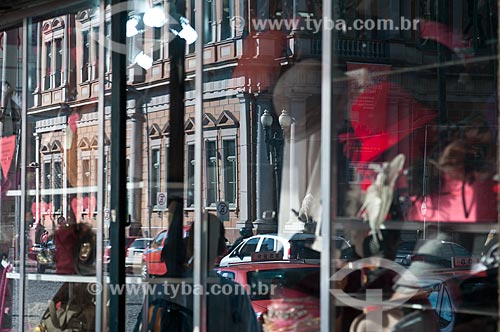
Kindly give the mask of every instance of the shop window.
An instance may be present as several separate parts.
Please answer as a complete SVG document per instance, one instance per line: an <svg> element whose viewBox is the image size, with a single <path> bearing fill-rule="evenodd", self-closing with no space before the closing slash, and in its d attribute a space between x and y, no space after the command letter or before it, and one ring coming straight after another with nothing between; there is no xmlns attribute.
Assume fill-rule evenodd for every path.
<svg viewBox="0 0 500 332"><path fill-rule="evenodd" d="M217 149L217 145L216 141L206 141L206 161L205 159L206 167L206 207L213 207L216 205L218 198L218 176Z"/></svg>
<svg viewBox="0 0 500 332"><path fill-rule="evenodd" d="M224 201L232 207L236 206L237 202L237 168L236 145L236 139L227 139L223 141L223 147L222 151L223 155L223 179Z"/></svg>

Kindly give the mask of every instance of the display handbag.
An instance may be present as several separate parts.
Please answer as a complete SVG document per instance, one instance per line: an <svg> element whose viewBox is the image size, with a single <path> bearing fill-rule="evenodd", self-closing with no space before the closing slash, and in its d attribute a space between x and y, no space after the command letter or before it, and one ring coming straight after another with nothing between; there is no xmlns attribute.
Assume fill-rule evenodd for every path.
<svg viewBox="0 0 500 332"><path fill-rule="evenodd" d="M74 257L75 247L78 241L76 230L76 225L64 223L65 224L60 224L54 235L55 251L54 259L57 274L75 274L74 261Z"/></svg>
<svg viewBox="0 0 500 332"><path fill-rule="evenodd" d="M73 284L65 283L59 290L52 300L49 301L49 305L44 314L39 325L32 331L37 332L67 332L72 331L91 332L95 331L95 297L87 291L87 284Z"/></svg>
<svg viewBox="0 0 500 332"><path fill-rule="evenodd" d="M95 275L96 245L96 236L90 224L86 223L80 223L76 224L61 224L55 233L54 239L56 248L55 257L56 273L61 274Z"/></svg>
<svg viewBox="0 0 500 332"><path fill-rule="evenodd" d="M86 223L80 223L76 225L77 243L75 252L74 263L75 272L80 275L95 275L96 271L95 267L96 255L96 237L95 233L92 229L91 225Z"/></svg>
<svg viewBox="0 0 500 332"><path fill-rule="evenodd" d="M172 302L162 299L155 299L149 304L148 313L148 325L147 332L161 332L165 331L174 332L189 332L193 331L193 315L191 310ZM138 316L134 330L134 332L142 332L142 319L143 311Z"/></svg>

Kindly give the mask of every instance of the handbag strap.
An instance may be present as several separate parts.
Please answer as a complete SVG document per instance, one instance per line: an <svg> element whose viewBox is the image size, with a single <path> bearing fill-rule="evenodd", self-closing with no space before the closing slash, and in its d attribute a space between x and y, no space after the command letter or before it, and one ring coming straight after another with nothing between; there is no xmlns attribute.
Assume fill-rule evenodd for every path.
<svg viewBox="0 0 500 332"><path fill-rule="evenodd" d="M161 304L158 303L154 305L153 309L153 313L149 323L148 331L155 331L155 325L158 313L161 307ZM162 321L164 320L163 318Z"/></svg>
<svg viewBox="0 0 500 332"><path fill-rule="evenodd" d="M73 299L71 298L70 298L67 303L63 312L59 315L58 316L54 300L50 300L49 305L50 318L53 325L55 327L59 329L64 330L68 327L71 317L69 317L69 309ZM63 319L62 324L60 320L60 319L62 318ZM81 307L80 310L81 312Z"/></svg>

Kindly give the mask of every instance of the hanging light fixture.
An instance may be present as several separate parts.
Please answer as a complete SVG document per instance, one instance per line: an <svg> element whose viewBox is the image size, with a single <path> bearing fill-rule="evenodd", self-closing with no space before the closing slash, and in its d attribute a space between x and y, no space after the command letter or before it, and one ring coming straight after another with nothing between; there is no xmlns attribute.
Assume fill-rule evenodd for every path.
<svg viewBox="0 0 500 332"><path fill-rule="evenodd" d="M126 26L126 37L130 38L138 34L139 32L137 28L137 27L139 23L138 19L136 17L132 17L127 21Z"/></svg>
<svg viewBox="0 0 500 332"><path fill-rule="evenodd" d="M153 64L153 59L149 56L147 55L142 51L136 55L134 62L135 63L144 69L147 70L151 68Z"/></svg>
<svg viewBox="0 0 500 332"><path fill-rule="evenodd" d="M165 14L163 10L159 7L154 7L147 9L143 17L143 20L145 25L150 27L154 27L158 28L163 26L167 21L166 15Z"/></svg>
<svg viewBox="0 0 500 332"><path fill-rule="evenodd" d="M197 33L189 23L189 21L184 17L180 17L180 23L182 28L180 32L172 28L170 30L174 35L178 36L183 39L187 41L185 42L189 45L193 43L197 40L198 36L198 34Z"/></svg>

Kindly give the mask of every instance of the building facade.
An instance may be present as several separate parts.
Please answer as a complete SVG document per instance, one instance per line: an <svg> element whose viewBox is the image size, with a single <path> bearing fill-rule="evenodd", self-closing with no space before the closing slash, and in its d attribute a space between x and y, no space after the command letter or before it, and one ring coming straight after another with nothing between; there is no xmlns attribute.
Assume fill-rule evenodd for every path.
<svg viewBox="0 0 500 332"><path fill-rule="evenodd" d="M276 318L290 317L280 311L289 302L313 315L289 320L292 330L304 322L315 331L355 331L373 308L386 307L359 299L349 304L331 290L340 287L347 293L381 289L386 299L398 295L399 284L384 270L393 270L424 290L423 301L431 306L440 320L429 322L422 312L424 329L439 326L443 331L497 328L498 302L496 296L498 285L497 229L498 221L498 4L493 1L294 0L126 1L106 2L39 0L0 10L0 76L2 81L0 107L0 251L15 264L6 276L17 299L12 328L27 331L38 325L60 282L104 285L118 283L154 285L164 279L125 275L123 243L126 238L153 237L166 229L183 229L176 222L195 226L193 233L193 280L205 281L204 255L209 253L206 212L222 218L226 237L232 243L243 227L256 234L275 233L287 240L308 240L296 258L321 257L309 266L315 272L291 287L292 296L256 315L271 331ZM46 274L37 270L33 252L41 240L40 225L52 235L65 225L90 223L96 235L96 276L58 274L57 264ZM128 301L127 310L117 310L122 294L95 293L96 330L131 330L142 305ZM292 278L284 270L271 277L261 271L266 263L251 262L248 273L267 285ZM251 242L247 254L262 251L284 252L284 245L273 239ZM203 323L205 303L194 301L193 324ZM394 320L404 322L408 312L397 307ZM152 243L148 250L163 248L165 235ZM182 213L167 203L181 197ZM125 133L117 135L117 123L125 118ZM112 250L109 266L103 262L105 248ZM169 245L190 242L172 236ZM221 309L220 321L235 318ZM409 303L421 305L422 298L407 298ZM353 267L362 277L346 277ZM167 266L156 249L156 263Z"/></svg>

